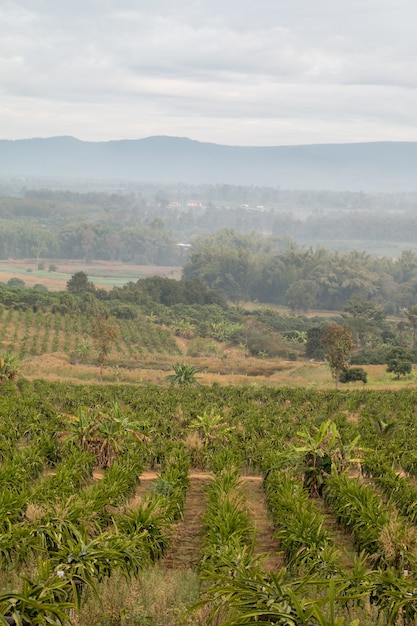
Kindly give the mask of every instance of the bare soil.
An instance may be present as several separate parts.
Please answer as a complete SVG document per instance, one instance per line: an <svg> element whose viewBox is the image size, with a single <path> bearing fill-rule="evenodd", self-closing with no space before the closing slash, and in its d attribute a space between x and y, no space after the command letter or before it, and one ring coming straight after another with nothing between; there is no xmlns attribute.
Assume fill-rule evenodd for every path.
<svg viewBox="0 0 417 626"><path fill-rule="evenodd" d="M163 561L162 565L169 569L187 569L195 567L198 563L204 530L202 519L205 508L205 502L204 489L206 485L211 478L209 474L190 474L190 483L186 498L183 516L176 528L171 547Z"/></svg>
<svg viewBox="0 0 417 626"><path fill-rule="evenodd" d="M190 485L187 493L183 517L176 527L171 548L161 564L168 569L186 569L195 567L198 563L204 530L202 519L206 504L204 491L207 484L212 478L211 473L201 472L191 472L189 476L190 480ZM256 531L255 554L265 555L264 566L266 570L273 571L279 569L285 564L279 550L278 540L274 537L274 527L268 514L261 476L241 476L247 501L248 509L253 521ZM156 474L150 473L141 476L142 483L157 478Z"/></svg>
<svg viewBox="0 0 417 626"><path fill-rule="evenodd" d="M260 555L266 555L263 563L264 567L267 571L276 571L280 569L285 565L283 556L280 552L279 542L274 535L275 530L270 516L268 511L261 477L253 476L246 476L242 479L248 507L252 519L256 530L255 554Z"/></svg>

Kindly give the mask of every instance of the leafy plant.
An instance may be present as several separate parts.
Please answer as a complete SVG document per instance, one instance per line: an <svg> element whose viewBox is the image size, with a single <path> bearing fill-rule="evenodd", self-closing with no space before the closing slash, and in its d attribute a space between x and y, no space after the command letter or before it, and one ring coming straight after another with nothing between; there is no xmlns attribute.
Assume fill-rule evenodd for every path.
<svg viewBox="0 0 417 626"><path fill-rule="evenodd" d="M199 384L196 375L199 370L192 365L188 365L184 363L177 363L173 365L174 373L166 376L165 379L173 385L186 386L194 385Z"/></svg>
<svg viewBox="0 0 417 626"><path fill-rule="evenodd" d="M14 355L7 351L0 359L0 381L11 381L15 380L18 376L20 369L20 362L18 356Z"/></svg>
<svg viewBox="0 0 417 626"><path fill-rule="evenodd" d="M199 415L190 423L189 428L197 431L201 439L203 446L207 446L222 442L228 441L229 435L236 429L232 426L231 426L225 422L224 417L213 408L209 411L204 411L202 415Z"/></svg>

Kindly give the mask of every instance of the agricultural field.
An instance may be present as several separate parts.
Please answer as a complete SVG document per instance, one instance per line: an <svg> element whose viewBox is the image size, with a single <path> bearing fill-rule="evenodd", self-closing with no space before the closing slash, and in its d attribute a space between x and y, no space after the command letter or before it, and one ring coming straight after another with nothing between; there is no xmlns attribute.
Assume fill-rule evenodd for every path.
<svg viewBox="0 0 417 626"><path fill-rule="evenodd" d="M253 357L243 353L239 347L233 347L226 341L214 340L207 342L208 350L205 355L192 356L193 341L175 334L172 329L154 321L151 317L139 313L136 319L120 319L115 321L119 334L111 345L102 376L103 381L124 384L134 383L141 384L147 383L164 384L175 363L181 361L196 369L198 382L207 385L214 384L281 386L331 389L335 386L328 367L324 362L302 359L291 361L284 358L271 358L261 355ZM41 378L49 380L98 383L100 378L92 329L94 316L86 314L55 313L31 308L7 308L0 305L0 352L14 354L19 360L20 375L30 380ZM370 365L366 367L368 375L367 388L413 388L416 384L416 373L414 369L409 376L397 380L386 372L386 366ZM363 386L362 382L349 383L350 388L359 388Z"/></svg>
<svg viewBox="0 0 417 626"><path fill-rule="evenodd" d="M138 265L115 262L98 261L87 264L80 261L60 260L53 260L54 271L49 271L49 262L43 261L44 269L38 269L38 263L35 258L27 260L0 260L0 281L5 283L12 278L19 278L24 281L26 286L30 288L37 284L41 284L51 291L61 291L65 290L67 282L74 273L81 271L87 272L98 288L109 289L114 286L121 286L130 281L134 281L149 276L161 276L178 279L181 275L181 267L175 266Z"/></svg>
<svg viewBox="0 0 417 626"><path fill-rule="evenodd" d="M151 626L269 624L297 626L378 625L417 624L417 453L417 406L415 390L320 390L283 387L211 385L171 386L110 383L88 385L20 379L2 384L0 398L0 525L0 615L4 623L77 625L93 624Z"/></svg>

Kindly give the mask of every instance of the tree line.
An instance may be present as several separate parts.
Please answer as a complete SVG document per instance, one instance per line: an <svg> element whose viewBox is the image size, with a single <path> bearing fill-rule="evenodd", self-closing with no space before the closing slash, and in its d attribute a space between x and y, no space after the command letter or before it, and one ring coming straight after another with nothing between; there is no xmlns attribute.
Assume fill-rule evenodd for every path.
<svg viewBox="0 0 417 626"><path fill-rule="evenodd" d="M233 302L251 300L288 306L295 312L306 312L310 310L323 309L339 311L344 309L352 296L359 296L382 306L385 312L391 314L399 313L403 307L412 307L417 300L417 254L410 250L404 250L398 259L383 257L379 258L362 251L354 250L346 252L332 251L321 246L305 248L287 240L271 236L267 237L253 233L246 235L230 230L224 230L209 236L198 237L194 242L182 275L187 279L198 279L212 289L222 290Z"/></svg>
<svg viewBox="0 0 417 626"><path fill-rule="evenodd" d="M142 264L177 265L183 263L183 256L177 243L190 243L192 238L226 229L232 229L245 234L256 232L308 245L320 242L332 248L342 245L346 249L351 249L360 242L362 247L371 246L373 250L380 250L382 241L391 242L394 250L408 242L411 248L417 239L416 194L356 194L345 192L307 192L222 185L192 187L183 185L159 186L148 185L134 191L116 192L80 192L52 190L22 190L18 197L0 196L0 258L73 259L121 261Z"/></svg>

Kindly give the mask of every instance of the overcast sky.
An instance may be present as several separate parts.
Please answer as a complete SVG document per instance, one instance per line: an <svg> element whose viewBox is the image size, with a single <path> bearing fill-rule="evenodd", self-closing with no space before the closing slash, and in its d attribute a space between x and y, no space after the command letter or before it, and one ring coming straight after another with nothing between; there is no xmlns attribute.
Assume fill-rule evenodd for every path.
<svg viewBox="0 0 417 626"><path fill-rule="evenodd" d="M230 145L276 145L373 141L417 141L417 0L55 0L0 1L0 139L69 135L94 141L164 135L177 136Z"/></svg>

